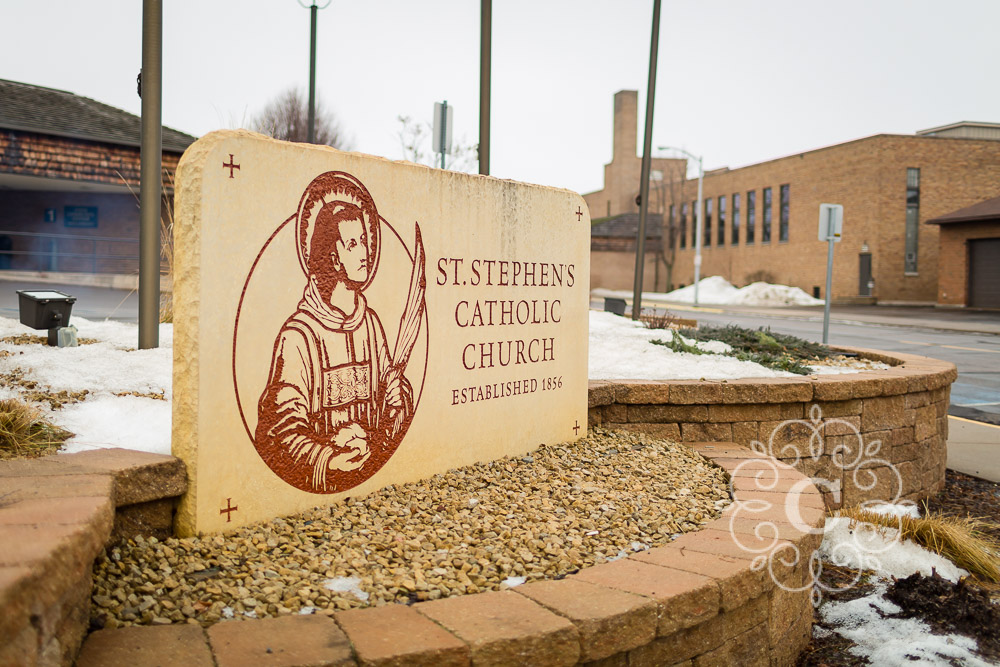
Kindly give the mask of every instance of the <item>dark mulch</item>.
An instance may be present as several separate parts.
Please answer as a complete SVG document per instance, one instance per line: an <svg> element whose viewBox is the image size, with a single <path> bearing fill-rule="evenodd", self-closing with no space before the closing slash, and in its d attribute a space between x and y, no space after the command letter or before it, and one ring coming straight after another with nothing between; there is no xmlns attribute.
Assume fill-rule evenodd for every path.
<svg viewBox="0 0 1000 667"><path fill-rule="evenodd" d="M930 578L916 574L896 581L888 589L886 597L903 609L898 616L905 618L919 618L927 622L939 633L957 633L976 638L980 653L992 659L1000 658L1000 608L990 603L989 596L981 589L965 580L953 583L935 574Z"/></svg>
<svg viewBox="0 0 1000 667"><path fill-rule="evenodd" d="M845 602L869 595L874 591L871 573L860 572L860 580L858 571L825 563L818 582L822 587L824 604L828 601ZM854 642L832 632L823 638L814 637L799 659L798 666L803 667L844 667L868 664L866 660L848 653L848 649L854 646ZM822 627L817 615L816 625Z"/></svg>
<svg viewBox="0 0 1000 667"><path fill-rule="evenodd" d="M971 579L955 584L937 577L913 576L893 582L886 596L903 609L900 616L920 618L940 633L959 633L975 638L983 656L993 660L1000 660L1000 609L989 600L1000 600L1000 586ZM952 516L982 518L992 523L982 530L1000 539L1000 484L948 470L945 489L927 503L929 511ZM797 662L800 667L843 667L869 664L866 660L847 653L853 643L833 632L825 638L814 638ZM856 571L825 564L819 581L827 588L849 587L843 590L823 593L823 601L846 601L870 594L874 587L864 576L859 584L849 586L857 575Z"/></svg>

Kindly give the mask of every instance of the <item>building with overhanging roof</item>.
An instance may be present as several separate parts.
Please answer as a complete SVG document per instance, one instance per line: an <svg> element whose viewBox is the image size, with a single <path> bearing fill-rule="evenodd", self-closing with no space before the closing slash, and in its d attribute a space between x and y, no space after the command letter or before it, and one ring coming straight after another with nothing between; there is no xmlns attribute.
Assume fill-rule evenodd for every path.
<svg viewBox="0 0 1000 667"><path fill-rule="evenodd" d="M135 275L138 265L140 146L140 117L75 93L0 79L0 270L35 273ZM170 217L174 173L181 154L196 138L166 127L162 131L162 152L165 216Z"/></svg>
<svg viewBox="0 0 1000 667"><path fill-rule="evenodd" d="M929 220L927 224L939 228L939 248L940 267L937 300L939 305L946 306L1000 309L1000 197L995 197Z"/></svg>

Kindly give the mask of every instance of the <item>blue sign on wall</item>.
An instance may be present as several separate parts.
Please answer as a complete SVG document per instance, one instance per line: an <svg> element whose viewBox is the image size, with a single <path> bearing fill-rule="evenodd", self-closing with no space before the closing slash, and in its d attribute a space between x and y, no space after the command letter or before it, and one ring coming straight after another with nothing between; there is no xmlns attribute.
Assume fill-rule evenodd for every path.
<svg viewBox="0 0 1000 667"><path fill-rule="evenodd" d="M64 206L64 226L74 228L96 228L98 225L98 207L94 206Z"/></svg>

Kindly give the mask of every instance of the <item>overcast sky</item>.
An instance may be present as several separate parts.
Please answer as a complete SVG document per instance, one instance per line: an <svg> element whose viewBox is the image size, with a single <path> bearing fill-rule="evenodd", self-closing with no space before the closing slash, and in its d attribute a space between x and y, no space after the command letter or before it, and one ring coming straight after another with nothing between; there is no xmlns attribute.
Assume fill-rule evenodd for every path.
<svg viewBox="0 0 1000 667"><path fill-rule="evenodd" d="M706 168L736 167L878 133L905 133L962 120L999 122L1000 0L664 0L662 11L653 145L676 145L704 156ZM612 95L623 88L640 90L640 117L645 107L653 0L495 0L493 10L493 83L491 172L497 176L587 192L602 188L603 165L611 159ZM475 0L335 0L319 13L317 89L352 137L354 150L400 159L398 115L430 121L434 101L446 100L455 108L455 138L475 144L478 132L479 58L479 2ZM308 87L309 11L293 0L164 0L163 123L194 135L244 125L270 98L291 86ZM59 88L139 113L134 81L141 64L141 2L137 0L49 1L1 0L0 78Z"/></svg>

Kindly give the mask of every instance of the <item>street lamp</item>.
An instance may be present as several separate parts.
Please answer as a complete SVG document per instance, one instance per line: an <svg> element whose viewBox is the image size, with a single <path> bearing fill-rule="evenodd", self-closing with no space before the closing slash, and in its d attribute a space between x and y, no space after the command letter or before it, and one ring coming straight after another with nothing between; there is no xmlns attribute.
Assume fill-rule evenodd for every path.
<svg viewBox="0 0 1000 667"><path fill-rule="evenodd" d="M669 150L678 152L693 160L697 161L699 173L698 182L695 242L694 275L694 305L699 306L699 286L702 257L703 215L704 208L702 200L703 194L703 159L681 148L666 146L658 146L659 151Z"/></svg>
<svg viewBox="0 0 1000 667"><path fill-rule="evenodd" d="M309 144L315 142L315 76L316 54L316 37L317 15L318 9L325 9L333 0L329 0L321 7L317 6L316 0L312 0L311 5L303 4L302 0L297 0L303 8L309 7L311 11L311 29L310 62L309 93L308 114L307 140Z"/></svg>

